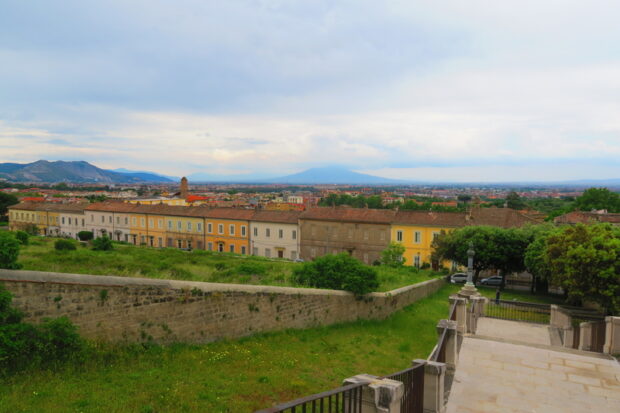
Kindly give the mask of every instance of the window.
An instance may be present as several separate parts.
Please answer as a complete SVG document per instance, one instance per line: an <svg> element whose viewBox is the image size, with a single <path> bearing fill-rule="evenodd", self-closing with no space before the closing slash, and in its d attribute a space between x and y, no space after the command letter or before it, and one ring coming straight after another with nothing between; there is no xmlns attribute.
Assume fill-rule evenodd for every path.
<svg viewBox="0 0 620 413"><path fill-rule="evenodd" d="M149 227L149 228L153 228L154 226L154 224L153 219L149 219L148 223Z"/></svg>
<svg viewBox="0 0 620 413"><path fill-rule="evenodd" d="M208 242L207 248L208 246L208 251L212 251L213 249L213 244L212 242Z"/></svg>
<svg viewBox="0 0 620 413"><path fill-rule="evenodd" d="M69 216L68 220L68 224L71 225L72 224L72 220Z"/></svg>
<svg viewBox="0 0 620 413"><path fill-rule="evenodd" d="M364 240L368 240L369 239L369 235L368 230L364 230Z"/></svg>
<svg viewBox="0 0 620 413"><path fill-rule="evenodd" d="M197 223L197 232L202 232L202 223Z"/></svg>
<svg viewBox="0 0 620 413"><path fill-rule="evenodd" d="M255 227L253 229L253 234L255 237L258 236L258 229L259 228Z"/></svg>
<svg viewBox="0 0 620 413"><path fill-rule="evenodd" d="M120 217L116 217L116 224L119 225L120 225Z"/></svg>
<svg viewBox="0 0 620 413"><path fill-rule="evenodd" d="M316 248L312 247L311 250L311 257L316 257Z"/></svg>
<svg viewBox="0 0 620 413"><path fill-rule="evenodd" d="M265 257L271 257L271 249L267 248L265 250Z"/></svg>
<svg viewBox="0 0 620 413"><path fill-rule="evenodd" d="M235 251L235 247L232 243L229 247L231 253L234 253Z"/></svg>
<svg viewBox="0 0 620 413"><path fill-rule="evenodd" d="M267 228L266 227L265 232L266 237L270 237L270 230L271 229Z"/></svg>
<svg viewBox="0 0 620 413"><path fill-rule="evenodd" d="M158 221L158 227L160 230L163 226L163 221L164 220L160 219Z"/></svg>
<svg viewBox="0 0 620 413"><path fill-rule="evenodd" d="M125 217L124 221L126 226L127 224L128 226L128 217Z"/></svg>
<svg viewBox="0 0 620 413"><path fill-rule="evenodd" d="M235 226L231 224L230 226L229 224L229 235L235 235Z"/></svg>
<svg viewBox="0 0 620 413"><path fill-rule="evenodd" d="M187 248L191 250L192 248L192 242L193 241L189 240L187 242Z"/></svg>
<svg viewBox="0 0 620 413"><path fill-rule="evenodd" d="M190 232L192 231L192 224L191 222L187 222L187 231Z"/></svg>
<svg viewBox="0 0 620 413"><path fill-rule="evenodd" d="M104 223L105 223L105 216L102 215L101 218L101 222Z"/></svg>
<svg viewBox="0 0 620 413"><path fill-rule="evenodd" d="M224 225L222 224L218 224L218 232L219 234L223 234L224 232Z"/></svg>
<svg viewBox="0 0 620 413"><path fill-rule="evenodd" d="M241 248L241 254L245 255L246 253L246 248L247 247L243 246Z"/></svg>
<svg viewBox="0 0 620 413"><path fill-rule="evenodd" d="M171 230L172 230L172 225L173 225L171 220L168 220L168 229Z"/></svg>
<svg viewBox="0 0 620 413"><path fill-rule="evenodd" d="M65 217L62 217L62 223L64 226L65 222Z"/></svg>
<svg viewBox="0 0 620 413"><path fill-rule="evenodd" d="M419 267L420 267L420 255L418 254L417 253L414 257L414 266Z"/></svg>
<svg viewBox="0 0 620 413"><path fill-rule="evenodd" d="M212 223L208 223L207 226L207 231L208 233L212 233L213 232L212 229Z"/></svg>
<svg viewBox="0 0 620 413"><path fill-rule="evenodd" d="M278 235L280 239L283 238L283 230L281 229L278 230Z"/></svg>
<svg viewBox="0 0 620 413"><path fill-rule="evenodd" d="M241 236L245 237L246 235L246 226L241 226Z"/></svg>
<svg viewBox="0 0 620 413"><path fill-rule="evenodd" d="M292 232L292 239L296 240L297 238L297 232L298 231L294 230Z"/></svg>
<svg viewBox="0 0 620 413"><path fill-rule="evenodd" d="M158 247L160 247L160 249L163 245L163 241L162 237L158 237Z"/></svg>
<svg viewBox="0 0 620 413"><path fill-rule="evenodd" d="M414 241L416 244L420 244L421 242L421 235L422 235L420 231L415 231L414 236Z"/></svg>
<svg viewBox="0 0 620 413"><path fill-rule="evenodd" d="M433 241L438 237L440 233L438 232L433 232L432 237Z"/></svg>
<svg viewBox="0 0 620 413"><path fill-rule="evenodd" d="M180 231L182 230L182 221L178 220L180 221L177 221L177 230Z"/></svg>
<svg viewBox="0 0 620 413"><path fill-rule="evenodd" d="M402 242L403 240L403 231L399 230L396 233L396 237L397 241Z"/></svg>
<svg viewBox="0 0 620 413"><path fill-rule="evenodd" d="M143 235L140 236L140 241L141 245L144 244L145 244L145 236Z"/></svg>
<svg viewBox="0 0 620 413"><path fill-rule="evenodd" d="M180 250L182 247L182 240L177 240L177 246Z"/></svg>
<svg viewBox="0 0 620 413"><path fill-rule="evenodd" d="M141 218L140 221L140 225L143 229L145 226L145 218Z"/></svg>
<svg viewBox="0 0 620 413"><path fill-rule="evenodd" d="M86 226L85 225L85 221L83 218L81 221L82 227Z"/></svg>
<svg viewBox="0 0 620 413"><path fill-rule="evenodd" d="M380 231L380 240L383 241L385 240L385 231Z"/></svg>
<svg viewBox="0 0 620 413"><path fill-rule="evenodd" d="M171 238L167 238L167 247L173 247L173 239Z"/></svg>
<svg viewBox="0 0 620 413"><path fill-rule="evenodd" d="M137 225L137 221L136 217L132 217L131 222L132 226L136 226Z"/></svg>
<svg viewBox="0 0 620 413"><path fill-rule="evenodd" d="M252 255L256 255L255 256L259 255L258 249L259 248L255 247L253 249Z"/></svg>
<svg viewBox="0 0 620 413"><path fill-rule="evenodd" d="M109 217L109 220L108 220L111 225L113 222L113 218L111 214Z"/></svg>

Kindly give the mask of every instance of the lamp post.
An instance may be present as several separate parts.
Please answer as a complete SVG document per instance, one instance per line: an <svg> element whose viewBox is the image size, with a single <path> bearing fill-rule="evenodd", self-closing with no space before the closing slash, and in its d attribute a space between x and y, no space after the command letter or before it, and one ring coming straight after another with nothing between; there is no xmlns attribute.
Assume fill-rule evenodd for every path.
<svg viewBox="0 0 620 413"><path fill-rule="evenodd" d="M459 296L468 298L474 296L480 295L475 286L473 282L473 262L475 251L473 246L473 242L470 241L468 251L467 250L468 260L467 281L464 286L459 292Z"/></svg>

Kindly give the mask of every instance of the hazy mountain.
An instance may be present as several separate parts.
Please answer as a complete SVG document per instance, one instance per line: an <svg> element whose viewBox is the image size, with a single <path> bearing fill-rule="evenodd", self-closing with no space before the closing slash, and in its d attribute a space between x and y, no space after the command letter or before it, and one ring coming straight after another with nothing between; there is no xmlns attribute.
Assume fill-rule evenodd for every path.
<svg viewBox="0 0 620 413"><path fill-rule="evenodd" d="M127 183L168 182L173 182L170 179L156 175L145 173L134 174L132 173L122 173L101 169L84 161L56 161L52 162L44 160L40 160L35 162L27 164L4 163L0 165L0 177L14 182L51 183L63 182L84 183L95 183L104 184Z"/></svg>
<svg viewBox="0 0 620 413"><path fill-rule="evenodd" d="M271 179L270 182L288 184L356 184L360 185L369 184L398 184L407 182L402 180L397 180L359 173L347 169L342 167L334 166L329 167L313 168L294 174L278 178Z"/></svg>
<svg viewBox="0 0 620 413"><path fill-rule="evenodd" d="M160 182L165 182L172 181L176 182L180 181L180 177L166 175L154 172L148 171L141 171L131 170L123 168L118 168L109 171L116 172L126 174L130 174L134 176L139 176L137 177L143 176L147 180L152 180L156 178L166 178Z"/></svg>

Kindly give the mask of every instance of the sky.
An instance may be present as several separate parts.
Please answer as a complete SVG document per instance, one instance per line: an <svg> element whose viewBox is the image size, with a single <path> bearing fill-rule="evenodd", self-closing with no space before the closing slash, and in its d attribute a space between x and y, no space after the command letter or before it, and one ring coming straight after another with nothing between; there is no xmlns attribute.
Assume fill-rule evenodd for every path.
<svg viewBox="0 0 620 413"><path fill-rule="evenodd" d="M620 178L620 9L618 0L470 1L264 0L122 0L90 1L0 0L0 162L31 162L37 160L85 160L103 168L123 168L175 175L223 175L282 176L312 167L339 165L361 172L397 179L465 182L531 181Z"/></svg>

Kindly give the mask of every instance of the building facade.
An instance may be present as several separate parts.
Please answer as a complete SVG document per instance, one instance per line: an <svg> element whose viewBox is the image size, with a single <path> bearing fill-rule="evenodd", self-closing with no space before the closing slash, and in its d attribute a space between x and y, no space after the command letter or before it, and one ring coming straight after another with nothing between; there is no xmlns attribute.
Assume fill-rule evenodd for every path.
<svg viewBox="0 0 620 413"><path fill-rule="evenodd" d="M283 258L294 260L299 258L299 242L298 220L301 212L293 211L256 211L253 215L250 222L250 254L257 256L261 256L269 258Z"/></svg>

